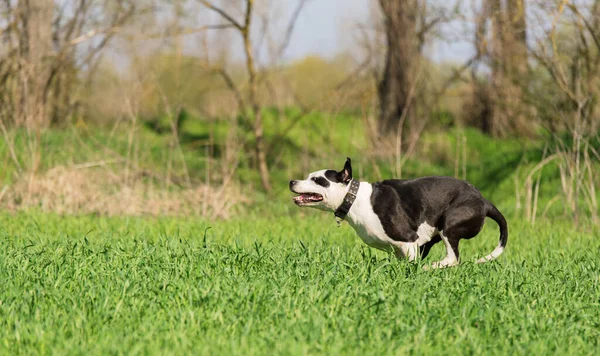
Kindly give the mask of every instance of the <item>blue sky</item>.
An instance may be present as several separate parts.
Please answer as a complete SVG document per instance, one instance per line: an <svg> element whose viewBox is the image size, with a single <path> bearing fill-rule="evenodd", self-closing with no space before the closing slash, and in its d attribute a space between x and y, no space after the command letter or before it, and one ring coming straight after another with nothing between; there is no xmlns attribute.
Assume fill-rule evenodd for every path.
<svg viewBox="0 0 600 356"><path fill-rule="evenodd" d="M287 53L290 57L296 58L313 53L329 57L347 48L348 42L352 39L351 30L355 23L368 21L369 13L369 0L308 0L298 20L292 40ZM287 0L289 4L287 11L291 12L297 0Z"/></svg>
<svg viewBox="0 0 600 356"><path fill-rule="evenodd" d="M373 8L377 9L377 0L307 0L299 17L289 45L284 55L284 62L302 58L308 55L318 55L329 58L348 51L359 56L356 51L357 23L368 23L372 16L371 12ZM473 52L472 46L465 38L464 31L458 23L445 24L442 31L446 39L433 41L425 50L425 54L430 58L438 62L446 61L461 62L470 57ZM271 31L275 37L275 41L281 40L286 27L293 12L300 0L270 0L269 4L273 23ZM197 2L194 7L188 9L193 26L199 27L203 25L224 23L216 13L209 11L201 11L202 7ZM243 48L238 35L230 31L228 43L228 52L230 56L239 60L243 58ZM119 67L126 67L130 59L118 45L114 50L108 54L107 58ZM197 37L192 35L184 39L186 49L190 54L203 49ZM163 42L154 42L154 44L143 42L139 46L158 49L166 44ZM220 5L229 0L215 0L214 3ZM231 13L241 21L242 13ZM261 55L258 62L265 63L266 57ZM255 22L256 29L261 26ZM355 60L361 61L362 57ZM444 0L438 0L445 4Z"/></svg>
<svg viewBox="0 0 600 356"><path fill-rule="evenodd" d="M308 0L298 20L292 40L286 54L288 59L300 58L308 54L318 54L323 56L330 57L349 48L352 44L353 38L352 30L358 22L366 22L369 18L370 8L377 0ZM435 41L426 50L428 56L437 61L458 61L469 57L473 52L472 46L465 40L454 40L445 41ZM443 31L447 34L457 35L462 29L456 22L443 26ZM298 0L283 0L285 4L285 9L288 14L292 12Z"/></svg>

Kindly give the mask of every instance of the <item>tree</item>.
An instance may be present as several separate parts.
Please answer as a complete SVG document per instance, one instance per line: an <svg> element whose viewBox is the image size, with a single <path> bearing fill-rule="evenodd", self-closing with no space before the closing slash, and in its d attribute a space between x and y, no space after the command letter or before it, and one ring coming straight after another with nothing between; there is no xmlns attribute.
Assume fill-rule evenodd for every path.
<svg viewBox="0 0 600 356"><path fill-rule="evenodd" d="M3 50L0 54L0 120L3 125L25 126L30 129L42 129L65 118L73 106L73 97L77 91L70 87L83 72L92 73L104 48L114 36L134 15L144 1L122 0L82 0L75 2L58 3L52 0L23 0L18 2L8 1L0 2L0 30L2 34Z"/></svg>
<svg viewBox="0 0 600 356"><path fill-rule="evenodd" d="M16 16L21 27L21 35L18 39L18 51L22 60L20 69L23 75L19 76L19 91L18 95L22 104L16 117L19 123L23 123L30 128L47 126L48 122L48 109L46 103L46 91L45 87L51 71L48 60L52 50L52 22L54 5L53 0L24 0L17 3Z"/></svg>
<svg viewBox="0 0 600 356"><path fill-rule="evenodd" d="M232 29L241 37L245 59L245 69L248 79L245 95L242 94L241 86L236 84L226 69L221 67L217 67L210 69L220 74L235 96L240 112L247 126L251 127L254 141L253 145L254 157L264 191L271 191L272 189L267 157L273 146L281 137L276 137L269 145L264 136L264 130L262 118L262 105L258 97L260 84L266 82L266 72L258 70L254 54L260 50L260 41L253 41L252 34L255 28L253 19L256 5L255 0L244 0L240 2L246 6L243 12L243 20L237 20L232 11L229 12L207 0L197 0L207 8L218 14L220 19L225 23L207 26L203 28L218 29ZM283 41L276 51L276 56L282 56L289 43L297 20L306 0L299 0L286 29ZM271 19L266 16L262 18L263 33ZM293 119L288 128L291 129L297 121ZM236 3L224 2L230 6ZM287 128L282 132L287 133Z"/></svg>
<svg viewBox="0 0 600 356"><path fill-rule="evenodd" d="M500 136L512 133L528 135L533 131L530 119L531 109L524 99L527 92L528 80L528 58L525 7L525 0L487 0L482 3L483 7L477 25L475 39L479 60L487 60L491 71L489 82L475 82L474 99L478 108L474 115L482 130L495 136ZM486 24L489 19L491 26L491 34L488 33Z"/></svg>
<svg viewBox="0 0 600 356"><path fill-rule="evenodd" d="M239 35L242 38L245 57L246 69L248 76L248 97L250 109L250 113L245 113L246 118L250 117L254 138L254 152L256 157L258 169L263 187L267 191L271 191L270 175L266 155L266 148L264 140L264 133L261 108L258 98L258 74L254 58L254 52L253 43L251 39L254 4L254 0L245 0L246 6L243 21L239 21L219 7L206 0L199 0L205 7L219 14L222 19L228 24L225 27L233 28ZM235 85L228 74L221 68L221 73L225 79L229 81L231 86ZM240 104L242 111L246 109L242 101ZM238 87L233 89L239 93ZM216 27L224 27L220 25Z"/></svg>
<svg viewBox="0 0 600 356"><path fill-rule="evenodd" d="M507 14L509 27L506 40L508 52L508 58L511 78L514 82L519 83L527 79L528 69L527 31L526 20L526 5L525 0L507 0Z"/></svg>
<svg viewBox="0 0 600 356"><path fill-rule="evenodd" d="M401 119L411 115L411 107L409 101L411 91L415 84L415 62L418 58L419 52L419 43L417 35L418 0L379 0L380 5L384 20L384 29L387 41L387 50L385 58L385 65L381 80L379 84L378 91L380 102L380 109L379 130L381 135L391 132L397 132Z"/></svg>

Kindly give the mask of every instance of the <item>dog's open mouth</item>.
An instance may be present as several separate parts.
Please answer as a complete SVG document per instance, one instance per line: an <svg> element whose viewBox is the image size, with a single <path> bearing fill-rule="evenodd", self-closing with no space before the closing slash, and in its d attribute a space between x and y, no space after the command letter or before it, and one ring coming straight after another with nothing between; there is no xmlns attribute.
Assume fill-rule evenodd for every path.
<svg viewBox="0 0 600 356"><path fill-rule="evenodd" d="M294 197L293 199L296 205L302 205L309 204L319 202L323 200L323 196L319 194L315 193L300 193L300 194Z"/></svg>

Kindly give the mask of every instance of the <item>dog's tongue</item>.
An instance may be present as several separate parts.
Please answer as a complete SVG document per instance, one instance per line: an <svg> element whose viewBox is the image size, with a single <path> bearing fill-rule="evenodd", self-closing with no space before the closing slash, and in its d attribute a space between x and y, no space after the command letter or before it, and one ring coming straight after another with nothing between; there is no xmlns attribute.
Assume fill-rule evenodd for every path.
<svg viewBox="0 0 600 356"><path fill-rule="evenodd" d="M303 193L293 197L293 201L296 203L317 202L322 200L322 198L320 195L312 193Z"/></svg>

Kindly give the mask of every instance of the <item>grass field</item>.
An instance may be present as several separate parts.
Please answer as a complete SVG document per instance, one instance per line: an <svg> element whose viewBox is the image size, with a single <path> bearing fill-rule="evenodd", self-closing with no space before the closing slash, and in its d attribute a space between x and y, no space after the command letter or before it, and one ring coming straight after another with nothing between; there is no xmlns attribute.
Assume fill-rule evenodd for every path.
<svg viewBox="0 0 600 356"><path fill-rule="evenodd" d="M555 161L539 171L539 208L535 227L524 221L527 191L517 187L543 158L546 143L541 139L532 142L490 138L473 129L437 130L424 136L415 159L408 160L403 170L404 177L456 174L458 143L464 141L468 158L464 163L466 177L507 216L510 232L507 249L497 262L474 266L473 261L491 252L498 242L497 226L490 220L479 238L461 243L462 266L432 272L367 247L347 224L337 229L332 214L295 208L285 182L319 168L341 168L346 155L354 157L355 176L366 181L395 176L390 157L368 159L361 154L367 142L357 134L361 127L346 117L321 117L315 114L301 123L280 145L278 158L271 163L274 192L270 196L256 192L259 177L245 162L237 168L241 199L228 220L212 221L190 218L104 217L101 212L87 216L61 216L47 210L38 212L51 197L42 196L12 213L0 210L0 355L31 354L351 354L551 354L596 355L600 349L600 228L584 220L589 212L584 200L580 201L580 221L574 222L564 200L559 167ZM182 181L188 171L192 185L202 184L206 176L206 148L198 145L214 133L216 141L214 158L217 163L228 131L216 126L212 133L195 121L183 125L181 155L173 151L169 136L140 126L135 140L133 157L139 171L157 172L158 180L168 172ZM128 136L98 129L51 130L41 137L42 154L39 175L54 167L70 167L114 158L119 164L80 171L82 175L120 172L123 157L128 157ZM23 182L16 166L30 167L24 132L15 131L16 160L10 157L8 145L0 139L0 157L4 157L0 188ZM324 119L336 134L324 141L316 124ZM147 187L177 191L172 185L148 179ZM437 261L444 253L440 243L423 263ZM276 120L265 115L267 133L272 136L277 132ZM93 200L98 192L89 188ZM326 146L331 152L316 152Z"/></svg>
<svg viewBox="0 0 600 356"><path fill-rule="evenodd" d="M417 266L365 247L347 224L337 229L332 217L323 213L292 210L275 219L243 217L218 224L184 219L66 217L32 212L0 215L0 349L2 354L272 354L537 354L596 355L600 347L600 229L581 223L576 231L568 221L539 224L534 228L509 219L510 233L507 250L497 261L481 266L471 262L489 252L497 245L497 226L489 219L481 236L461 244L463 263L457 268L428 272ZM439 244L425 262L441 257L443 247Z"/></svg>

